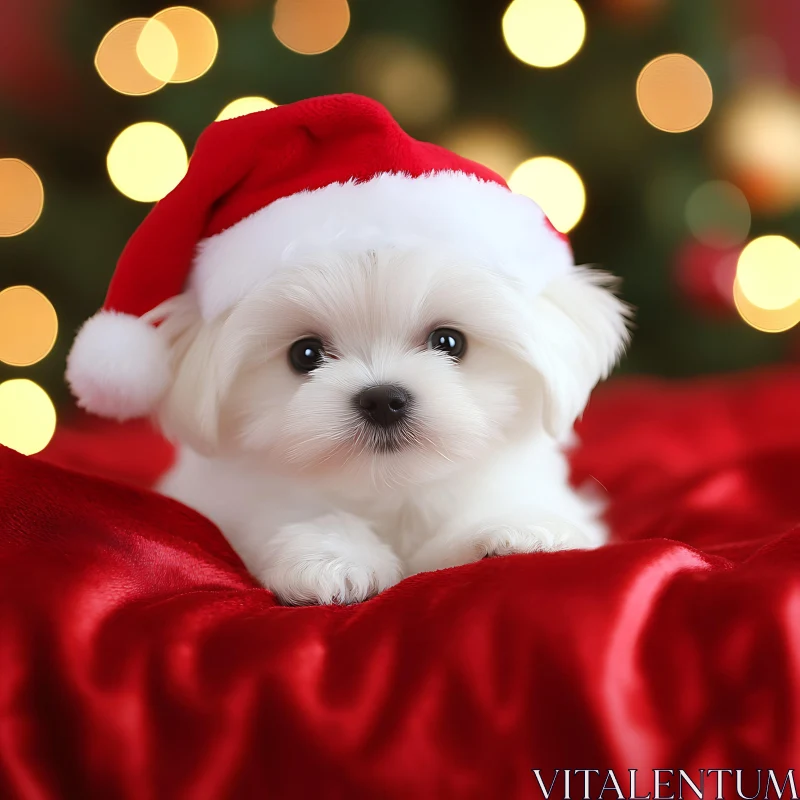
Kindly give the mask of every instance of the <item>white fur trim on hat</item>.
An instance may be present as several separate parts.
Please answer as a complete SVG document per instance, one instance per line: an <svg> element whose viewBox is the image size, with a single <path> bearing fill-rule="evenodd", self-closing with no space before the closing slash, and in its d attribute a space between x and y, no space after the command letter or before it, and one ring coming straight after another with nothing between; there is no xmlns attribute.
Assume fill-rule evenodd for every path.
<svg viewBox="0 0 800 800"><path fill-rule="evenodd" d="M320 251L400 245L449 244L520 282L525 289L538 293L553 278L565 273L574 265L570 246L550 228L541 209L535 202L504 187L464 173L454 171L433 173L414 178L404 174L386 173L364 182L337 183L312 191L305 191L277 200L224 231L199 243L190 282L204 318L210 321L280 269L309 254Z"/></svg>
<svg viewBox="0 0 800 800"><path fill-rule="evenodd" d="M149 415L167 390L170 377L170 358L167 346L158 332L149 322L131 315L109 311L100 311L86 322L79 331L67 360L66 378L80 407L99 415L123 420Z"/></svg>

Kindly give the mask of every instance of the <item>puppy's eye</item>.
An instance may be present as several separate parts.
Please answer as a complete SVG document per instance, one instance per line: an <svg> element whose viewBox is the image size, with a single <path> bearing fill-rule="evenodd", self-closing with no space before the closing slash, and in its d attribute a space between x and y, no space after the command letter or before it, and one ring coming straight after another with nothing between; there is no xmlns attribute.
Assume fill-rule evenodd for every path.
<svg viewBox="0 0 800 800"><path fill-rule="evenodd" d="M320 366L325 356L325 352L321 341L314 338L304 338L292 344L289 350L289 360L292 367L299 373L308 373Z"/></svg>
<svg viewBox="0 0 800 800"><path fill-rule="evenodd" d="M436 328L430 335L428 339L428 347L445 353L455 359L460 359L464 354L466 350L466 337L460 332L450 328Z"/></svg>

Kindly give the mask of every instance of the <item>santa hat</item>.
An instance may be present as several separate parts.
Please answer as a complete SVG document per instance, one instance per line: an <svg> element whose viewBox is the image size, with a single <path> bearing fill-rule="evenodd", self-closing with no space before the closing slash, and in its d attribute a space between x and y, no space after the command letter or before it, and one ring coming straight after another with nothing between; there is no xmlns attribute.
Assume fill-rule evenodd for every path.
<svg viewBox="0 0 800 800"><path fill-rule="evenodd" d="M510 191L504 180L488 168L406 134L378 102L352 94L315 98L212 124L199 138L183 181L154 207L127 244L119 260L102 310L82 326L68 359L67 379L80 405L91 412L120 419L149 415L164 395L170 379L169 352L147 312L182 292L193 292L203 317L209 321L233 306L242 297L309 250L449 243L517 281L524 289L535 293L574 265L566 238L555 231L534 201Z"/></svg>

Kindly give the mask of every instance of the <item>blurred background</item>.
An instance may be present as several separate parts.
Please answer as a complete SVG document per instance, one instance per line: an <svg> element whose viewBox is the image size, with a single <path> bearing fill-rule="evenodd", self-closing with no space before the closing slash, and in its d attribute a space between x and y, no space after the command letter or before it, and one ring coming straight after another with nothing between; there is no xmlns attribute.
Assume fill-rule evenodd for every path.
<svg viewBox="0 0 800 800"><path fill-rule="evenodd" d="M638 308L635 341L620 371L685 376L800 359L800 154L800 48L800 4L795 0L285 0L208 0L189 7L167 7L147 0L0 0L0 441L28 453L46 447L57 420L70 406L63 378L65 357L77 326L99 308L121 247L151 206L181 179L198 133L215 120L325 93L356 91L381 100L410 133L487 164L542 205L557 228L570 234L578 261L599 264L621 276L623 296Z"/></svg>

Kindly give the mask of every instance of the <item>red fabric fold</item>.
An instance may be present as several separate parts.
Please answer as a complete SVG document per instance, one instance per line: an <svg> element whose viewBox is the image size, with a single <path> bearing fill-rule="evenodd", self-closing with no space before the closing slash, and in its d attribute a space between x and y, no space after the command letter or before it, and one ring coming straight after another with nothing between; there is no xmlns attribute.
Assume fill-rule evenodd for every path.
<svg viewBox="0 0 800 800"><path fill-rule="evenodd" d="M150 492L62 468L66 465L146 484L170 463L170 449L143 428L70 428L37 460L0 449L0 798L542 798L532 768L549 784L554 769L613 769L627 782L627 769L640 769L639 793L652 790L652 769L786 769L796 766L800 743L800 376L781 371L677 385L656 381L626 381L599 394L580 429L585 443L573 456L575 481L594 479L608 490L616 543L596 551L512 556L411 578L367 603L347 608L284 608L257 586L214 525L187 508Z"/></svg>

